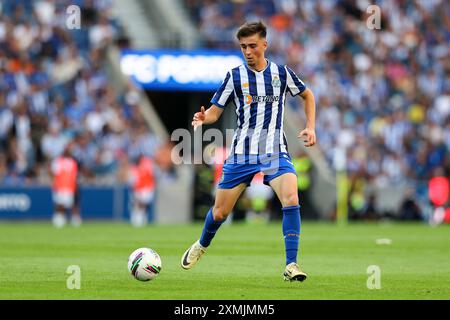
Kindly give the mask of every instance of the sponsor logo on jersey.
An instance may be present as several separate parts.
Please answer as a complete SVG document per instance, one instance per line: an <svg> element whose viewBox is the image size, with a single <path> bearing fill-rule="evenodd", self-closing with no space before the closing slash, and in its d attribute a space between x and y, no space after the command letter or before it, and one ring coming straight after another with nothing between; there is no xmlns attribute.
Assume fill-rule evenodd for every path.
<svg viewBox="0 0 450 320"><path fill-rule="evenodd" d="M247 104L247 105L255 102L255 103L266 102L278 102L280 98L279 96L269 95L260 96L256 95L252 96L248 94L245 94L244 97L244 103Z"/></svg>

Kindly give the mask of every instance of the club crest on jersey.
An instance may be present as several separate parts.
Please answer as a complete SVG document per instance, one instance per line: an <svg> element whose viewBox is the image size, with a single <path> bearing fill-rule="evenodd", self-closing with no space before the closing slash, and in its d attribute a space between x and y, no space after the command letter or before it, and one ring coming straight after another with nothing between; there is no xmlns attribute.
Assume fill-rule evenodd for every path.
<svg viewBox="0 0 450 320"><path fill-rule="evenodd" d="M275 87L279 88L280 86L281 88L281 81L279 77L275 75L273 78L272 82L272 86Z"/></svg>

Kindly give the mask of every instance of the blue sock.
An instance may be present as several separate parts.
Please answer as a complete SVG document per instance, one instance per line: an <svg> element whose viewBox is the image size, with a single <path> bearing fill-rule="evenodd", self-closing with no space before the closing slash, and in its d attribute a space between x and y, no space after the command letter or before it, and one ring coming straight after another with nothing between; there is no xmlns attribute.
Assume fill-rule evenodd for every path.
<svg viewBox="0 0 450 320"><path fill-rule="evenodd" d="M300 211L300 206L291 206L282 208L283 215L282 226L285 244L286 256L286 265L293 262L297 262L297 256L299 244L300 228L301 224Z"/></svg>
<svg viewBox="0 0 450 320"><path fill-rule="evenodd" d="M212 207L208 212L208 213L205 219L205 223L204 226L200 240L200 244L204 247L208 247L210 244L215 235L215 234L219 228L225 220L221 221L215 221L213 217Z"/></svg>

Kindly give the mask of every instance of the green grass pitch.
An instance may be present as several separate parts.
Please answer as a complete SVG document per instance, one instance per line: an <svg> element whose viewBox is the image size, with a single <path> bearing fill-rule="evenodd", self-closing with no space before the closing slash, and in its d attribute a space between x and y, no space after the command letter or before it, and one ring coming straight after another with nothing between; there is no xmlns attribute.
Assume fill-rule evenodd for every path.
<svg viewBox="0 0 450 320"><path fill-rule="evenodd" d="M166 226L151 225L137 230L126 223L87 222L80 228L67 227L55 230L49 223L0 222L0 299L102 299L211 300L234 299L240 300L357 299L450 299L450 226L433 227L422 224L399 224L393 223L336 225L303 220L299 258L302 266L310 277L304 282L284 282L282 278L284 267L284 246L280 223L260 224L236 224L224 225L218 232L211 246L195 268L187 271L180 268L180 256L201 233L202 224ZM138 282L127 273L127 258L132 251L140 247L154 248L161 256L163 265L161 274L155 280L148 282ZM79 265L81 273L81 289L68 289L66 283L70 275L66 269L72 265ZM371 264L379 267L381 289L368 289L368 268ZM376 244L376 239L387 238L392 240L391 244Z"/></svg>

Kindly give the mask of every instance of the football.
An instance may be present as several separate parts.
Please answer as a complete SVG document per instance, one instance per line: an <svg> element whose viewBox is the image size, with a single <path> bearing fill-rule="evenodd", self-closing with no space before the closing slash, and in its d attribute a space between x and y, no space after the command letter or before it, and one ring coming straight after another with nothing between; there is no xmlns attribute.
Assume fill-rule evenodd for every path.
<svg viewBox="0 0 450 320"><path fill-rule="evenodd" d="M162 263L159 254L155 251L149 248L139 248L132 252L128 259L128 270L132 276L136 279L140 281L149 281L155 279L160 272L162 267Z"/></svg>

